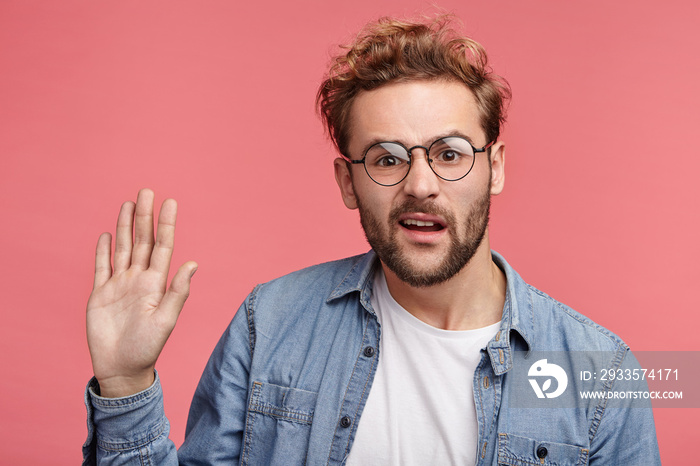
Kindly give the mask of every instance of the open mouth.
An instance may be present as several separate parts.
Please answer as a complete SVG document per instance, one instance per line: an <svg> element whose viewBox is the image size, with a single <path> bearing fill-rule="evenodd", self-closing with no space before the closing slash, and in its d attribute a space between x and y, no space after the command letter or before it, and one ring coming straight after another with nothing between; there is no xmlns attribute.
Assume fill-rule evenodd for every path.
<svg viewBox="0 0 700 466"><path fill-rule="evenodd" d="M399 222L406 229L414 231L429 232L439 231L444 229L444 225L438 222L430 221L426 221L409 218L410 219L404 219Z"/></svg>

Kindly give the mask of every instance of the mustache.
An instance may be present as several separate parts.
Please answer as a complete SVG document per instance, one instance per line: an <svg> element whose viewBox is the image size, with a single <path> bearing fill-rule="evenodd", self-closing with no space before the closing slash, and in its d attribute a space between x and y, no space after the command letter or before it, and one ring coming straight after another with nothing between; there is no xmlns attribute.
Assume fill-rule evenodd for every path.
<svg viewBox="0 0 700 466"><path fill-rule="evenodd" d="M422 202L412 199L406 199L390 211L389 218L390 223L394 224L398 222L400 216L407 213L416 213L416 212L439 216L446 220L448 228L454 221L454 215L446 209L437 205L433 202Z"/></svg>

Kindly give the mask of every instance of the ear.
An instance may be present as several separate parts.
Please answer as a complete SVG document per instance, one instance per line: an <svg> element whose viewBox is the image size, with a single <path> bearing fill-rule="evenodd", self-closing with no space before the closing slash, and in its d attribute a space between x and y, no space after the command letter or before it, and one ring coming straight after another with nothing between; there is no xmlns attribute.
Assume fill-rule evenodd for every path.
<svg viewBox="0 0 700 466"><path fill-rule="evenodd" d="M352 209L358 209L357 201L355 196L351 173L350 174L348 163L344 158L339 157L334 160L334 168L336 181L339 187L343 201L347 208Z"/></svg>
<svg viewBox="0 0 700 466"><path fill-rule="evenodd" d="M490 158L491 156L491 189L490 191L491 195L497 195L501 193L504 187L505 179L505 143L501 141L497 141L491 148Z"/></svg>

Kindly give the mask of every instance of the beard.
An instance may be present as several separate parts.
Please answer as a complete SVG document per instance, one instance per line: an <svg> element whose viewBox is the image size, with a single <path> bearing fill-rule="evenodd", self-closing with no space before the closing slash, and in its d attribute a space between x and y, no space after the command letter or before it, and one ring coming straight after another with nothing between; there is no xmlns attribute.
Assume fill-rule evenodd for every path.
<svg viewBox="0 0 700 466"><path fill-rule="evenodd" d="M368 242L379 258L399 279L413 287L428 287L442 283L453 277L467 265L476 252L482 241L489 221L490 205L490 185L472 207L460 232L456 231L458 227L455 217L451 212L432 203L422 203L409 199L392 209L390 213L386 232L378 218L357 198L361 224ZM437 265L431 268L420 268L413 264L408 255L397 242L398 219L401 215L409 212L422 212L440 216L446 220L450 242L447 252ZM417 246L427 250L435 246L418 244Z"/></svg>

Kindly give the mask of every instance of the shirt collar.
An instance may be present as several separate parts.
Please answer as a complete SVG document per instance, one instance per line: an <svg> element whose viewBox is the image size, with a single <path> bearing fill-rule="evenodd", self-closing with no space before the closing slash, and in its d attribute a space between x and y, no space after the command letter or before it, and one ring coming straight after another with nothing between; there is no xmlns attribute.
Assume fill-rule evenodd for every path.
<svg viewBox="0 0 700 466"><path fill-rule="evenodd" d="M337 286L333 290L326 301L327 303L344 296L350 292L360 292L360 301L365 309L374 314L370 301L372 290L372 280L375 267L379 266L375 251L371 250L368 253L352 258L352 266Z"/></svg>
<svg viewBox="0 0 700 466"><path fill-rule="evenodd" d="M515 270L511 267L503 257L495 251L491 251L492 259L506 275L507 284L505 302L503 310L500 329L494 338L487 344L487 350L490 354L494 372L498 375L505 373L512 368L512 350L524 350L529 351L534 333L532 302L528 286ZM328 297L327 303L353 292L359 292L361 305L370 313L374 314L370 301L371 297L374 272L379 263L375 251L371 250L369 252L351 259L352 266Z"/></svg>
<svg viewBox="0 0 700 466"><path fill-rule="evenodd" d="M529 287L520 276L507 262L502 256L495 251L491 251L493 260L505 274L507 282L506 294L500 328L496 335L487 345L487 350L491 358L494 373L499 376L511 369L513 364L512 350L524 350L529 352L534 334L534 319L532 299L530 294Z"/></svg>

